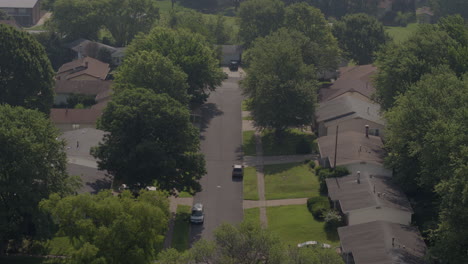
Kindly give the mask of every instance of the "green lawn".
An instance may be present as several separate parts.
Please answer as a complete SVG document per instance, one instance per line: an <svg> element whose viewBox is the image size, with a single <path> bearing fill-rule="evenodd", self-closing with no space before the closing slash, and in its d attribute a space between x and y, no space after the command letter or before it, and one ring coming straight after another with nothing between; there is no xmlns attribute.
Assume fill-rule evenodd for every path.
<svg viewBox="0 0 468 264"><path fill-rule="evenodd" d="M336 231L328 233L324 227L326 222L320 222L316 221L308 210L306 204L302 205L279 206L275 207L267 207L268 229L277 234L285 244L293 246L306 241L316 241L322 243L326 243L335 246L339 245L339 238Z"/></svg>
<svg viewBox="0 0 468 264"><path fill-rule="evenodd" d="M419 24L415 23L411 23L406 27L385 27L386 32L393 38L395 42L399 43L404 41L408 39L417 29Z"/></svg>
<svg viewBox="0 0 468 264"><path fill-rule="evenodd" d="M156 4L159 9L160 13L168 13L171 11L172 7L172 5L171 0L166 0L162 1L158 0L156 2ZM175 9L178 9L183 8L176 2L174 6Z"/></svg>
<svg viewBox="0 0 468 264"><path fill-rule="evenodd" d="M244 221L248 222L252 221L252 222L260 224L260 209L258 208L251 208L249 209L244 209Z"/></svg>
<svg viewBox="0 0 468 264"><path fill-rule="evenodd" d="M191 195L187 192L180 192L178 195L179 198L190 198L194 196Z"/></svg>
<svg viewBox="0 0 468 264"><path fill-rule="evenodd" d="M317 153L317 147L316 138L314 134L307 133L303 132L298 129L288 129L285 133L282 139L279 141L275 137L274 132L269 130L265 130L262 135L262 141L263 155L266 156L289 155L299 154L297 148L299 144L308 144L310 149L312 153Z"/></svg>
<svg viewBox="0 0 468 264"><path fill-rule="evenodd" d="M242 148L245 156L255 156L256 154L256 150L255 135L254 137L255 131L243 131L243 146Z"/></svg>
<svg viewBox="0 0 468 264"><path fill-rule="evenodd" d="M257 185L257 181L256 168L254 167L247 167L244 169L243 186L243 199L246 200L259 200Z"/></svg>
<svg viewBox="0 0 468 264"><path fill-rule="evenodd" d="M173 236L172 243L172 247L180 251L186 251L189 247L189 234L190 222L189 222L191 207L184 205L178 205L177 210L174 226Z"/></svg>
<svg viewBox="0 0 468 264"><path fill-rule="evenodd" d="M249 99L244 99L242 102L242 111L249 111L247 107L247 102L248 104Z"/></svg>
<svg viewBox="0 0 468 264"><path fill-rule="evenodd" d="M249 114L249 116L245 116L241 119L246 120L253 120L253 119Z"/></svg>
<svg viewBox="0 0 468 264"><path fill-rule="evenodd" d="M265 196L267 200L279 199L302 198L306 198L320 195L319 194L319 183L317 178L309 168L309 165L305 163L290 163L286 164L282 164L268 165L264 166L265 184Z"/></svg>

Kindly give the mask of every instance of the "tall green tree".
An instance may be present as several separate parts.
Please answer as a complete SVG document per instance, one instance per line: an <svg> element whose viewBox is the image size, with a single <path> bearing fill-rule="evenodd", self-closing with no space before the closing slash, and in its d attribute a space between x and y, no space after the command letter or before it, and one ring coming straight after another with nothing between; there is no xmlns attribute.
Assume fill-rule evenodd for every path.
<svg viewBox="0 0 468 264"><path fill-rule="evenodd" d="M387 42L389 38L385 32L383 25L375 18L366 14L361 13L359 14L354 14L345 16L338 22L333 25L333 33L338 40L340 48L346 53L347 57L353 60L360 65L369 64L374 61L374 54Z"/></svg>
<svg viewBox="0 0 468 264"><path fill-rule="evenodd" d="M137 199L127 190L117 197L109 191L102 191L96 195L82 194L75 196L69 196L62 198L56 194L51 195L49 199L43 200L40 204L41 209L50 214L52 218L59 228L59 234L68 238L72 245L74 251L70 257L70 263L130 263L145 264L153 262L157 254L161 249L169 218L169 201L163 193L152 191L141 191Z"/></svg>
<svg viewBox="0 0 468 264"><path fill-rule="evenodd" d="M435 12L435 15L439 17L443 17L443 16L459 14L460 15L466 19L468 19L468 2L464 1L456 0L429 0L430 4L432 8Z"/></svg>
<svg viewBox="0 0 468 264"><path fill-rule="evenodd" d="M187 76L179 67L175 65L167 58L155 51L140 51L125 59L123 64L118 68L118 72L115 76L114 90L118 91L130 88L144 88L153 90L156 93L165 93L185 105L188 105L189 98L187 93L188 91Z"/></svg>
<svg viewBox="0 0 468 264"><path fill-rule="evenodd" d="M103 12L104 20L104 25L111 33L116 42L116 46L124 46L130 43L130 42L138 32L142 32L146 33L150 30L157 19L159 19L159 10L156 5L156 1L150 0L107 0L106 7Z"/></svg>
<svg viewBox="0 0 468 264"><path fill-rule="evenodd" d="M74 191L76 186L66 172L66 155L64 151L64 142L56 139L59 135L58 131L43 113L33 110L29 110L22 107L13 107L2 103L0 107L0 144L3 148L0 152L0 248L2 253L10 240L21 244L22 239L40 236L39 228L45 220L38 209L38 202L53 193L68 194Z"/></svg>
<svg viewBox="0 0 468 264"><path fill-rule="evenodd" d="M0 103L6 103L15 106L23 106L27 108L37 109L42 112L48 113L53 103L53 79L54 73L43 47L28 33L17 30L10 26L0 24L0 61Z"/></svg>
<svg viewBox="0 0 468 264"><path fill-rule="evenodd" d="M46 31L48 32L43 32L32 35L44 48L54 70L58 70L63 64L69 62L73 60L75 55L71 50L65 47L62 38L56 32Z"/></svg>
<svg viewBox="0 0 468 264"><path fill-rule="evenodd" d="M154 185L162 190L166 190L171 193L185 191L195 193L201 190L199 180L205 173L205 164L203 155L199 153L199 135L197 130L189 121L189 109L166 94L155 94L152 90L140 88L141 89L126 89L118 93L108 105L98 123L98 128L108 132L104 137L103 141L92 152L93 156L99 159L98 163L99 169L106 170L113 175L115 180L131 185L140 184L140 186Z"/></svg>
<svg viewBox="0 0 468 264"><path fill-rule="evenodd" d="M161 252L158 257L159 264L186 264L205 263L246 264L253 263L264 264L268 263L273 264L295 264L306 263L329 264L342 264L343 262L340 256L332 250L317 248L316 249L308 248L287 247L282 241L267 229L263 229L260 225L249 222L244 222L239 225L235 226L228 224L223 224L216 229L214 233L214 241L209 241L201 240L194 244L192 248L186 252L182 253L177 252L174 248Z"/></svg>
<svg viewBox="0 0 468 264"><path fill-rule="evenodd" d="M240 24L239 35L241 39L247 47L258 37L264 37L282 27L284 19L284 4L279 0L247 0L240 4L239 14Z"/></svg>
<svg viewBox="0 0 468 264"><path fill-rule="evenodd" d="M331 28L320 10L303 2L301 3L293 4L285 8L284 28L285 27L289 29L298 31L305 35L310 40L309 49L309 53L312 54L311 59L312 61L306 64L313 64L319 72L320 71L335 70L339 64L340 52L337 41L331 32Z"/></svg>
<svg viewBox="0 0 468 264"><path fill-rule="evenodd" d="M291 126L298 126L310 124L314 117L314 111L316 99L316 90L315 73L312 66L304 65L301 47L295 39L291 36L287 30L280 31L264 38L260 38L256 40L246 56L246 60L249 65L247 69L247 77L242 81L241 85L244 93L250 97L249 107L255 124L258 127L275 129L278 135L287 128Z"/></svg>
<svg viewBox="0 0 468 264"><path fill-rule="evenodd" d="M173 63L181 68L187 75L187 79L189 86L188 93L191 97L191 101L192 105L199 105L206 101L210 91L214 91L221 83L225 76L217 64L219 64L212 46L201 35L192 33L184 29L175 30L168 28L154 27L148 35L139 35L127 49L127 56L131 56L134 53L140 51L155 51L170 59Z"/></svg>
<svg viewBox="0 0 468 264"><path fill-rule="evenodd" d="M458 76L468 71L468 50L466 45L451 37L452 33L443 29L454 27L461 22L457 20L444 20L438 25L421 25L414 35L404 42L400 44L396 44L392 43L388 45L381 51L377 53L377 59L375 63L379 70L376 76L375 81L377 91L376 96L382 107L385 109L392 107L396 96L400 94L404 94L408 87L420 80L421 76L429 72L435 67L442 65L448 65ZM466 31L468 28L464 24L458 26Z"/></svg>

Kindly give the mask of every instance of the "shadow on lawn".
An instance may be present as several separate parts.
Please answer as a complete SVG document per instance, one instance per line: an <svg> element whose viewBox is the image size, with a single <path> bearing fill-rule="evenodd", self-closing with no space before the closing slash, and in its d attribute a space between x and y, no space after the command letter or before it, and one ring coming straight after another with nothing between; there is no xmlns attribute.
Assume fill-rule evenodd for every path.
<svg viewBox="0 0 468 264"><path fill-rule="evenodd" d="M309 154L313 153L317 153L318 148L316 142L316 136L313 134L303 132L297 129L288 129L278 138L272 130L266 130L262 132L262 141L263 153L265 156L286 155Z"/></svg>

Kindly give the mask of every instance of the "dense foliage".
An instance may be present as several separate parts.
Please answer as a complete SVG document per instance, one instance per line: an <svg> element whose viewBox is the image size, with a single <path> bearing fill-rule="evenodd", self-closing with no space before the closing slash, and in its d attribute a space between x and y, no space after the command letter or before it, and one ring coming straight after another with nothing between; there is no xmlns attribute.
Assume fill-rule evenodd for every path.
<svg viewBox="0 0 468 264"><path fill-rule="evenodd" d="M53 79L54 73L43 47L28 33L17 30L10 26L0 24L0 103L6 103L15 106L23 106L27 108L35 109L48 114L53 103Z"/></svg>
<svg viewBox="0 0 468 264"><path fill-rule="evenodd" d="M116 94L113 99L108 105L98 123L98 128L108 132L97 148L93 149L92 153L98 160L99 169L106 170L114 176L114 181L120 182L130 185L138 185L142 187L154 184L159 189L171 192L178 191L186 191L192 193L200 191L201 187L198 181L205 173L205 164L203 155L199 153L199 137L197 129L189 122L189 109L166 94L157 94L148 89L139 88L137 89L126 89Z"/></svg>
<svg viewBox="0 0 468 264"><path fill-rule="evenodd" d="M202 104L208 97L210 91L214 91L217 86L219 86L224 78L224 75L218 65L219 64L212 46L205 39L202 35L190 32L184 29L175 30L168 28L154 27L148 35L139 35L131 44L127 50L126 56L132 56L132 54L141 51L155 51L168 58L186 74L189 87L188 92L192 105Z"/></svg>
<svg viewBox="0 0 468 264"><path fill-rule="evenodd" d="M362 13L358 14L347 15L333 25L333 34L338 40L340 48L344 51L346 56L360 65L369 64L373 62L375 52L379 50L381 46L387 42L388 38L385 32L383 25L375 18L365 14Z"/></svg>
<svg viewBox="0 0 468 264"><path fill-rule="evenodd" d="M319 248L307 248L287 247L281 240L268 230L262 228L258 225L248 222L243 222L238 226L234 226L227 224L223 224L216 229L214 233L214 241L209 241L201 240L194 244L192 248L185 252L181 253L174 249L170 249L162 252L158 257L159 264L189 264L202 263L213 264L217 263L230 264L247 264L251 263L266 264L295 264L306 263L329 264L339 264L343 263L341 257L332 250Z"/></svg>
<svg viewBox="0 0 468 264"><path fill-rule="evenodd" d="M74 251L71 255L68 263L98 264L109 263L130 263L143 264L152 263L158 253L161 249L169 218L169 202L164 194L154 191L142 191L136 199L128 190L117 196L113 195L110 191L103 191L96 195L84 194L62 198L56 194L51 195L49 199L40 203L41 209L50 214L55 223L59 226L58 236L67 237L71 243Z"/></svg>
<svg viewBox="0 0 468 264"><path fill-rule="evenodd" d="M8 243L21 243L22 239L40 236L41 227L46 221L37 208L39 201L47 197L52 193L69 194L77 187L66 172L66 155L64 151L64 141L57 140L58 132L44 114L34 110L28 110L21 107L14 107L4 104L0 108L0 145L2 149L0 155L0 253L4 250ZM10 249L16 246L10 244Z"/></svg>

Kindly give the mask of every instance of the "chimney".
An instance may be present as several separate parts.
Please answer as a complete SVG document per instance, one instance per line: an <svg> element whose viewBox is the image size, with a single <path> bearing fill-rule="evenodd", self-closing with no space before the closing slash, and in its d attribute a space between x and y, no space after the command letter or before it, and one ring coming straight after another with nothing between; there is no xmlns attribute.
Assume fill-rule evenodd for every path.
<svg viewBox="0 0 468 264"><path fill-rule="evenodd" d="M365 130L366 138L370 137L369 136L369 125L365 125Z"/></svg>
<svg viewBox="0 0 468 264"><path fill-rule="evenodd" d="M360 184L360 171L357 171L357 183Z"/></svg>

